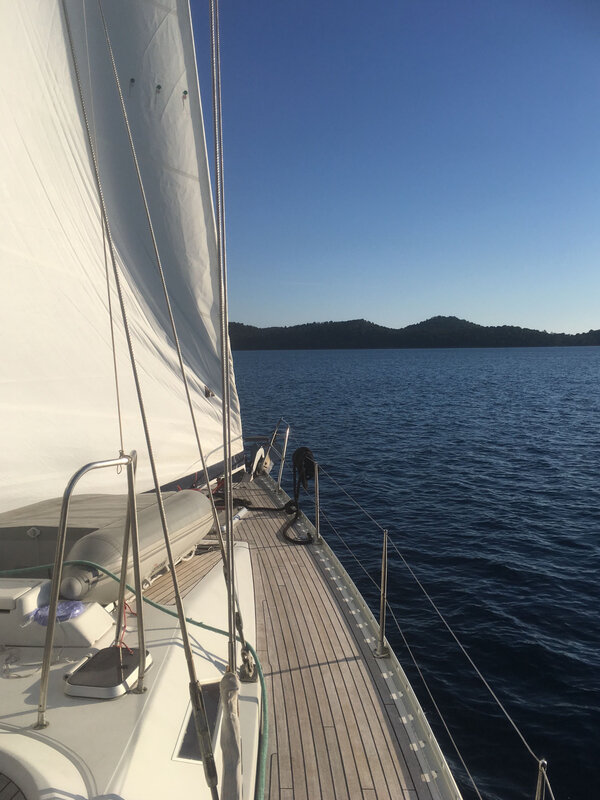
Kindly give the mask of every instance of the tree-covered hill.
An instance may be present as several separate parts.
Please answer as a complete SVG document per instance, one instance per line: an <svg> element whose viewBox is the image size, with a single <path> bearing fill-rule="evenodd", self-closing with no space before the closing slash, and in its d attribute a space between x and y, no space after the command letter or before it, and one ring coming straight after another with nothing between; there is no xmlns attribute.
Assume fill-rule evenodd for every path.
<svg viewBox="0 0 600 800"><path fill-rule="evenodd" d="M229 323L232 350L293 349L429 348L565 346L600 345L600 329L578 334L551 333L513 326L483 326L450 316L436 316L425 321L399 329L387 328L361 319L341 322L310 323L286 327L260 328L235 322Z"/></svg>

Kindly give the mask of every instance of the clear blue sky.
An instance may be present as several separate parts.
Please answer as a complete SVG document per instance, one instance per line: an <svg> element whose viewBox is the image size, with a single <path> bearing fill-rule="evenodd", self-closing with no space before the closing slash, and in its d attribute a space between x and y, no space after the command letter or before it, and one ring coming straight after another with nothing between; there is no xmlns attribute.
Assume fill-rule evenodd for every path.
<svg viewBox="0 0 600 800"><path fill-rule="evenodd" d="M570 333L600 328L600 3L595 0L334 0L317 3L297 0L220 0L230 312L230 319L260 326L361 318L398 328L438 314L455 315L482 324L510 324ZM198 41L198 56L203 61L204 41ZM210 98L205 95L205 114L210 114Z"/></svg>

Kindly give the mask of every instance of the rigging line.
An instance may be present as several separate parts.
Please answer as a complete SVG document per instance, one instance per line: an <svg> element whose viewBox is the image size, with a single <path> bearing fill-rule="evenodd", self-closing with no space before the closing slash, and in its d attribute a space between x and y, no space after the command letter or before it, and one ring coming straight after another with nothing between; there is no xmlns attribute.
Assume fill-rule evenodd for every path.
<svg viewBox="0 0 600 800"><path fill-rule="evenodd" d="M235 596L235 580L233 534L233 493L231 467L230 363L228 329L227 276L225 226L224 179L221 90L220 46L218 0L210 0L210 26L214 149L215 160L217 235L217 252L219 280L221 356L223 419L223 438L225 469L224 480L225 515L225 526L228 554L229 580L227 586L230 637L228 645L229 669L235 672L236 664L234 600Z"/></svg>
<svg viewBox="0 0 600 800"><path fill-rule="evenodd" d="M404 556L390 536L391 544L440 619L464 655L511 725L532 757L539 763L540 759L535 753L527 741L515 722L473 660L464 647L438 607L406 560Z"/></svg>
<svg viewBox="0 0 600 800"><path fill-rule="evenodd" d="M104 218L101 212L102 238L107 291L107 297L110 325L111 343L116 402L119 433L120 451L124 453L124 441L119 379L118 373L113 311L110 284L110 275L107 250L106 233ZM90 92L90 108L91 122L90 126L92 141L96 143L96 129L92 80L89 43L86 36L87 69ZM88 28L86 4L82 9L83 13L84 29L87 33ZM120 472L121 466L116 470Z"/></svg>
<svg viewBox="0 0 600 800"><path fill-rule="evenodd" d="M181 346L173 313L153 223L145 190L133 137L115 61L110 39L102 10L102 5L99 0L99 5L103 19L106 41L113 69L113 73L118 94L124 123L126 130L135 171L154 253L155 261L159 275L176 350L187 402L195 437L207 487L210 485L207 465L202 446L194 409L189 388L189 384L184 366ZM218 532L220 529L218 515L214 501L209 491L212 514Z"/></svg>
<svg viewBox="0 0 600 800"><path fill-rule="evenodd" d="M532 757L539 763L540 759L535 753L505 707L472 659L427 591L416 575L395 543L390 536L390 542L411 574L413 578L467 659L476 673L511 725ZM361 504L357 501L319 464L319 468L382 532L384 529Z"/></svg>
<svg viewBox="0 0 600 800"><path fill-rule="evenodd" d="M208 490L210 485L210 480L190 391L188 378L185 370L180 339L178 334L157 241L134 142L119 77L117 72L109 36L105 28L108 47L114 69L114 76L135 170L154 252L155 260L162 288L177 355L181 375L193 429L206 484ZM228 575L228 560L217 510L213 495L208 491L214 523L218 537L222 555L226 580ZM245 638L243 631L243 619L237 594L235 594L235 602L237 611L238 626L241 638Z"/></svg>
<svg viewBox="0 0 600 800"><path fill-rule="evenodd" d="M365 514L382 533L384 530L383 526L337 481L333 477L322 465L321 463L318 463L319 471L324 474L349 498L351 502ZM293 436L292 436L293 439L297 445L299 441ZM318 462L314 461L315 465Z"/></svg>
<svg viewBox="0 0 600 800"><path fill-rule="evenodd" d="M197 677L182 598L180 592L170 540L164 504L159 482L137 367L135 360L131 334L127 320L124 300L114 254L114 249L111 247L115 277L121 310L123 316L128 347L141 417L144 430L163 533L165 548L170 568L184 651L187 664L193 708L200 747L204 752L202 731L205 727L206 715L201 689ZM207 742L208 750L203 753L203 759L205 775L213 797L217 797L217 778L211 744ZM107 25L102 6L102 0L98 0L98 5L111 64L120 99L123 112L126 116L114 55L110 41ZM107 228L109 232L106 210L103 202L104 214ZM131 137L130 129L127 134Z"/></svg>
<svg viewBox="0 0 600 800"><path fill-rule="evenodd" d="M159 507L162 507L162 495L160 494L158 481L154 471L155 466L141 389L134 353L132 339L128 321L114 247L108 219L105 200L100 179L98 160L92 139L88 116L81 83L66 3L62 0L62 5L73 64L87 136L101 210L102 218L105 228L120 306L132 369L146 439L150 454L150 460L153 467L153 475L158 496Z"/></svg>
<svg viewBox="0 0 600 800"><path fill-rule="evenodd" d="M396 616L389 602L386 605L402 638L404 644L418 673L430 699L441 722L464 769L479 799L483 800L479 790L471 773L452 734L440 709L435 699L424 675L408 642Z"/></svg>
<svg viewBox="0 0 600 800"><path fill-rule="evenodd" d="M112 306L107 247L105 222L103 215L101 221L102 226L104 258L107 289L108 309L109 310L112 354L115 383L116 399L120 444L120 451L124 453L124 442L120 391L117 362L113 312Z"/></svg>
<svg viewBox="0 0 600 800"><path fill-rule="evenodd" d="M479 799L483 800L475 781L450 730L440 709L434 698L423 673L417 661L394 612L389 602L386 601L386 605L393 619L408 652L443 726L464 769ZM379 592L380 586L371 575L363 564L342 537L327 515L321 509L321 513L337 537L364 573Z"/></svg>
<svg viewBox="0 0 600 800"><path fill-rule="evenodd" d="M170 543L165 510L156 468L149 429L133 347L133 343L128 321L121 282L115 254L114 243L112 239L105 201L101 183L97 156L92 139L88 116L75 51L70 22L65 0L62 0L62 7L73 65L86 132L98 195L100 203L108 240L117 293L126 337L127 345L138 402L149 458L165 542L165 547L170 566L174 568L174 561ZM177 610L179 616L183 647L190 677L190 689L199 685L196 678L192 652L185 620L185 614L174 569L172 569L172 574ZM214 770L214 761L211 751L204 762L207 781L211 787L213 796L216 797L216 770ZM106 25L101 5L101 0L97 0L105 32ZM214 783L208 778L211 767L214 772Z"/></svg>

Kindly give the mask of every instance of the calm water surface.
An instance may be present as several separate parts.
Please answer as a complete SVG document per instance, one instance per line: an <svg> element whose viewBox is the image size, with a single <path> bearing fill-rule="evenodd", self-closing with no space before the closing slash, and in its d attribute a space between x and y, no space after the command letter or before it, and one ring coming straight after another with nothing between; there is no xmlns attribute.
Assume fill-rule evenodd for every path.
<svg viewBox="0 0 600 800"><path fill-rule="evenodd" d="M600 348L534 348L528 349L236 352L236 373L246 435L267 432L282 414L292 425L292 446L309 445L324 469L353 495L389 532L539 756L546 757L556 800L600 798L600 584ZM509 800L534 798L536 765L434 615L396 553L390 555L389 591L395 613L484 798ZM322 494L327 517L377 581L380 561L380 532L323 477ZM472 795L399 635L390 627L388 633L468 798ZM324 524L324 533L373 607L378 603L373 585L347 553L339 539Z"/></svg>

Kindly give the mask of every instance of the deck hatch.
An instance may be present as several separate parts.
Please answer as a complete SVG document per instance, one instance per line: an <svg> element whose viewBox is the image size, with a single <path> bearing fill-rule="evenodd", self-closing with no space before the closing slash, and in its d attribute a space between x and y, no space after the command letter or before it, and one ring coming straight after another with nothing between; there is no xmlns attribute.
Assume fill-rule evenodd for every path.
<svg viewBox="0 0 600 800"><path fill-rule="evenodd" d="M65 684L65 692L71 696L93 697L99 699L110 699L124 694L134 686L137 680L139 669L139 650L113 646L98 651L67 677ZM149 652L146 650L146 668L149 668L152 662Z"/></svg>
<svg viewBox="0 0 600 800"><path fill-rule="evenodd" d="M220 682L214 682L201 685L202 691L207 714L207 717L211 738L213 738L215 732L220 702ZM176 757L181 759L197 761L202 760L198 744L193 716L190 710L185 731Z"/></svg>

